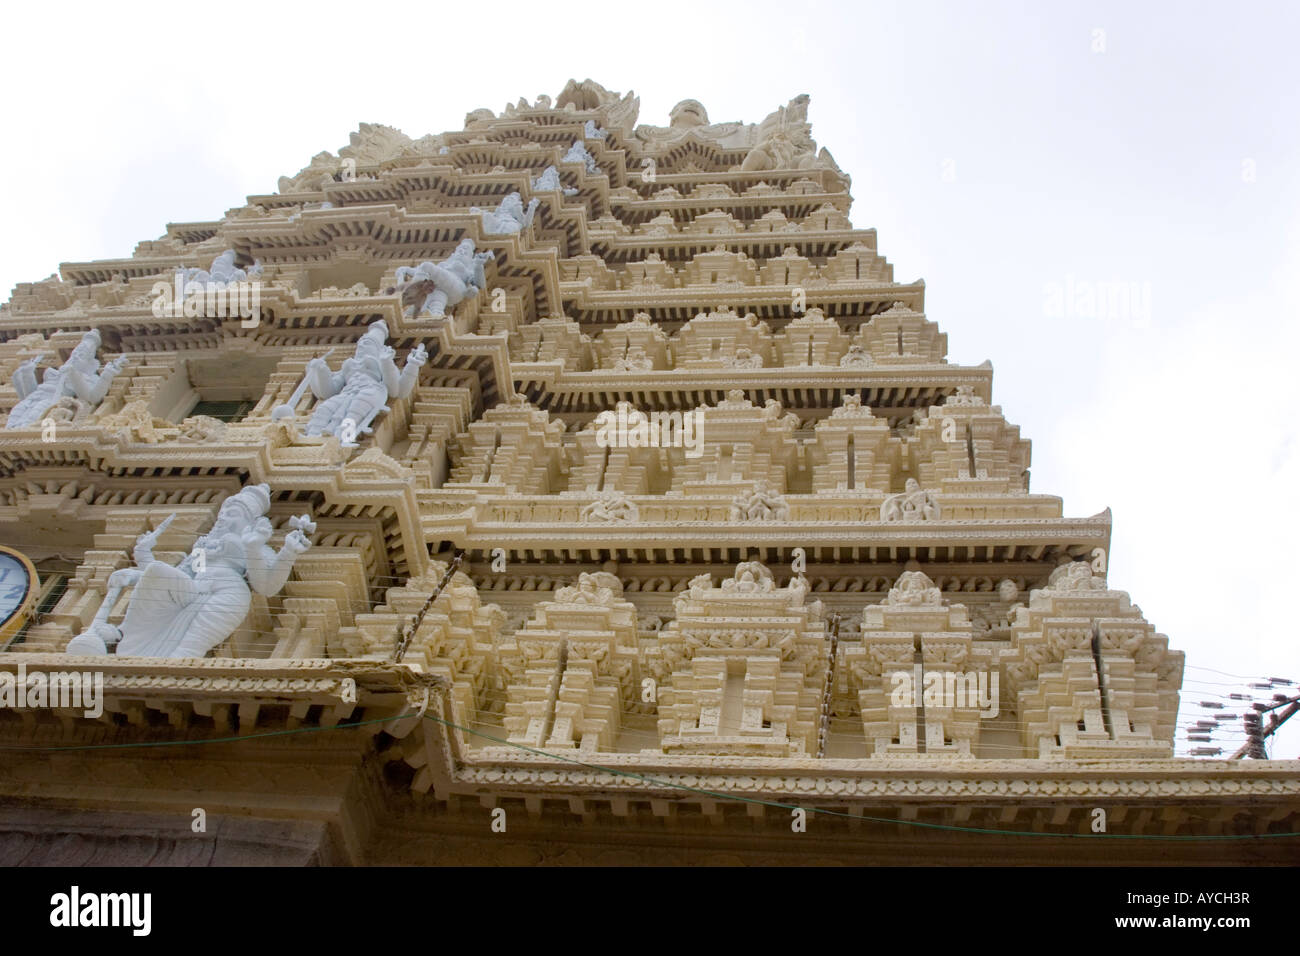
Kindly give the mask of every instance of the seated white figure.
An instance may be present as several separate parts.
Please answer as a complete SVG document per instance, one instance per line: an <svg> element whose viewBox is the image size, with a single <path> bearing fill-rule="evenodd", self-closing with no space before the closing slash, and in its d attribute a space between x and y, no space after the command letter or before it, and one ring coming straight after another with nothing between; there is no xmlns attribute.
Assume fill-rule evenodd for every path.
<svg viewBox="0 0 1300 956"><path fill-rule="evenodd" d="M25 361L15 371L12 383L21 399L9 414L5 427L11 429L35 426L46 412L65 398L75 398L93 407L103 400L114 378L127 364L126 356L121 356L101 367L97 355L101 342L100 333L94 329L86 332L65 363L59 369L47 368L41 383L37 385L35 372L40 356Z"/></svg>
<svg viewBox="0 0 1300 956"><path fill-rule="evenodd" d="M468 238L462 240L450 257L440 263L425 261L414 267L400 267L395 271L403 309L411 307L416 317L426 313L432 316L443 316L447 308L475 295L487 285L483 264L495 257L493 252L476 253L474 239Z"/></svg>
<svg viewBox="0 0 1300 956"><path fill-rule="evenodd" d="M500 203L495 211L482 210L478 207L471 207L471 213L480 214L484 233L492 235L516 234L531 225L540 200L535 198L530 201L525 211L519 192L510 192Z"/></svg>
<svg viewBox="0 0 1300 956"><path fill-rule="evenodd" d="M373 323L357 343L354 357L345 361L339 371L332 373L323 358L314 358L308 363L306 378L315 396L320 399L308 421L306 431L308 436L335 435L347 446L354 445L356 436L368 434L375 418L387 410L389 399L409 397L417 381L420 367L428 360L423 343L412 349L400 373L393 359L395 351L387 345L388 329L383 320Z"/></svg>
<svg viewBox="0 0 1300 956"><path fill-rule="evenodd" d="M265 515L270 507L270 493L267 484L250 485L224 501L212 529L197 541L193 552L174 567L153 557L153 546L174 515L156 529L139 537L132 553L137 567L118 570L109 577L109 591L90 628L69 642L67 654L104 655L116 644L116 655L162 658L200 658L227 639L245 619L251 604L251 588L268 597L279 592L287 581L296 557L312 546L307 537L316 528L306 515L291 520L293 527L278 554L266 546L273 529ZM124 587L136 586L120 630L106 620Z"/></svg>

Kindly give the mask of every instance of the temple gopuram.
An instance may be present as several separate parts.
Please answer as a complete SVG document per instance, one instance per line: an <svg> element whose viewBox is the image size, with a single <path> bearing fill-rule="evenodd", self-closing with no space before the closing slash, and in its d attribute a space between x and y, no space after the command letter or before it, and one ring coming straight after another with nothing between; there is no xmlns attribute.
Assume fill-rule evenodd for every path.
<svg viewBox="0 0 1300 956"><path fill-rule="evenodd" d="M1107 573L1112 515L1067 516L1060 498L1030 490L1030 443L994 401L991 363L949 360L947 337L925 311L925 282L897 280L872 230L850 222L850 179L812 138L805 95L754 123L714 122L694 99L677 104L663 126L639 124L639 100L585 80L533 101L469 112L462 130L414 139L388 126L363 124L346 145L211 221L174 223L122 259L63 263L57 276L16 286L0 317L0 544L7 546L0 677L0 864L450 864L1219 863L1293 860L1300 823L1300 778L1290 761L1177 758L1174 743L1185 657Z"/></svg>

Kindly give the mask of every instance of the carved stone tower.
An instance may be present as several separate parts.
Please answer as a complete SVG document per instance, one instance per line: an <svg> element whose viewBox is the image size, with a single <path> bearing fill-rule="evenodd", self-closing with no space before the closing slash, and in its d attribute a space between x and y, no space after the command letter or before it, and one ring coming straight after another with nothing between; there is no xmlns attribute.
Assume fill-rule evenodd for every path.
<svg viewBox="0 0 1300 956"><path fill-rule="evenodd" d="M898 282L872 231L851 225L849 179L812 138L805 95L754 124L712 122L698 101L678 103L667 126L637 125L638 100L586 80L551 98L468 114L464 130L418 138L364 123L348 145L213 221L178 223L122 260L63 264L59 277L18 285L0 320L0 538L35 563L34 608L0 657L0 676L33 670L103 673L102 715L62 700L0 712L0 739L34 746L211 740L201 745L17 756L0 794L24 794L24 809L0 816L0 863L19 832L53 855L70 827L110 859L144 839L163 840L175 862L203 857L205 837L188 826L197 791L225 828L221 862L622 862L1005 859L1008 849L974 830L1062 833L1015 848L1020 857L1148 858L1158 843L1081 841L1103 807L1111 828L1141 836L1252 833L1298 828L1300 785L1282 764L1175 760L1172 747L1184 659L1106 576L1111 514L1066 517L1060 498L1030 491L1030 443L993 402L992 365L949 361L947 337L925 313L924 281ZM217 510L240 489L265 484L270 503L232 532ZM256 530L287 577L261 583L239 549ZM203 575L234 548L223 586L248 606L211 598ZM201 659L178 652L197 627L218 643ZM1189 844L1178 852L1222 861L1226 844ZM156 657L118 653L148 639Z"/></svg>

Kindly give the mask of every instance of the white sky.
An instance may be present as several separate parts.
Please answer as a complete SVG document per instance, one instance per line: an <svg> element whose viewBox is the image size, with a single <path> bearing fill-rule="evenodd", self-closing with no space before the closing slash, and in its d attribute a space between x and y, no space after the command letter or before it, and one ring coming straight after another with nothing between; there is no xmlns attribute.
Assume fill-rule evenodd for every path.
<svg viewBox="0 0 1300 956"><path fill-rule="evenodd" d="M167 222L212 219L302 168L318 150L338 151L361 120L391 124L413 136L461 128L467 111L559 91L570 76L641 96L641 122L663 125L677 100L699 98L713 121L757 121L798 93L810 93L814 134L853 178L855 226L874 227L897 280L927 279L927 313L948 335L951 362L995 364L994 400L1033 442L1033 491L1062 495L1069 516L1115 511L1110 577L1197 667L1300 679L1293 593L1299 536L1296 365L1300 296L1300 73L1294 50L1300 8L1284 3L865 3L656 3L255 5L224 15L167 4L19 4L6 9L4 197L8 227L0 238L0 294L53 273L60 263L130 255L137 241L160 237ZM1149 315L1052 314L1047 293L1073 280L1149 289ZM1229 679L1188 667L1182 724L1199 701ZM1274 755L1300 754L1300 719L1294 719Z"/></svg>

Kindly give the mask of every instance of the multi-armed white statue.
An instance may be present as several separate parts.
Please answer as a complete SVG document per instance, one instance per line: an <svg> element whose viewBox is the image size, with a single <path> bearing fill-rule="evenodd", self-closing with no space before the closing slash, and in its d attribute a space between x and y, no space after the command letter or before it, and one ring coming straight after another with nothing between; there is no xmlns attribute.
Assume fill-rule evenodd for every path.
<svg viewBox="0 0 1300 956"><path fill-rule="evenodd" d="M500 203L495 211L482 210L478 207L471 207L470 212L481 216L482 227L485 234L493 235L516 234L531 225L540 200L536 198L531 199L525 211L519 192L510 192Z"/></svg>
<svg viewBox="0 0 1300 956"><path fill-rule="evenodd" d="M422 343L409 353L403 368L399 371L394 360L395 351L386 344L388 336L387 324L381 320L372 323L356 345L354 357L346 360L338 372L331 372L324 357L313 358L308 364L304 381L289 402L278 406L272 411L272 418L278 420L291 416L305 386L309 386L319 401L308 421L306 431L308 436L332 435L340 438L345 446L354 446L356 436L368 434L375 418L386 411L390 398L405 398L411 393L418 379L419 369L428 359Z"/></svg>
<svg viewBox="0 0 1300 956"><path fill-rule="evenodd" d="M21 399L9 414L5 427L11 429L35 426L50 409L65 398L75 398L93 407L103 400L114 378L127 364L126 356L121 356L101 367L96 354L102 341L99 332L93 329L85 333L67 361L59 369L47 368L39 385L36 380L36 368L42 356L37 356L22 363L15 371L12 383Z"/></svg>
<svg viewBox="0 0 1300 956"><path fill-rule="evenodd" d="M224 500L212 529L197 541L193 552L174 567L153 557L153 546L174 515L164 520L157 529L139 537L132 553L137 567L118 570L109 577L107 595L90 627L68 644L67 654L104 655L115 645L117 655L164 658L200 658L228 638L245 619L251 604L251 588L266 596L277 594L287 581L296 557L312 547L308 537L316 528L307 515L290 519L291 529L278 554L266 545L273 532L271 522L265 517L271 502L268 485L257 483ZM136 586L120 629L107 620L124 587Z"/></svg>
<svg viewBox="0 0 1300 956"><path fill-rule="evenodd" d="M403 309L411 307L416 317L425 313L435 317L444 315L447 308L475 295L487 285L483 264L495 257L493 252L476 253L474 239L463 239L450 257L440 263L425 261L414 267L399 267L395 273Z"/></svg>

